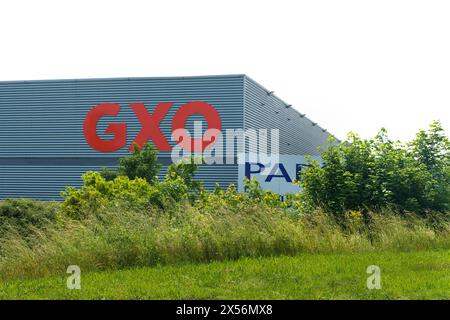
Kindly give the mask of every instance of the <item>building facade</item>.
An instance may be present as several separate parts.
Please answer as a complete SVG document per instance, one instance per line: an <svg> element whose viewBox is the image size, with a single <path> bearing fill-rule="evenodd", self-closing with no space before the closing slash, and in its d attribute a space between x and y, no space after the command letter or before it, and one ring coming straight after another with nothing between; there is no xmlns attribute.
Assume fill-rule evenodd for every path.
<svg viewBox="0 0 450 320"><path fill-rule="evenodd" d="M293 180L296 170L301 167L293 165L305 162L304 155L319 157L320 153L317 147L324 146L330 134L246 75L227 75L219 76L61 80L0 82L0 199L13 198L30 198L46 200L61 200L60 193L67 186L81 186L81 174L90 170L99 170L104 167L115 168L120 158L128 155L132 143L152 142L159 150L159 159L162 164L161 177L173 159L173 150L180 141L172 137L175 129L185 128L196 139L195 124L201 123L200 137L206 129L220 129L224 138L227 131L243 130L251 141L252 135L259 135L260 129L267 130L277 129L279 137L279 162L285 163L285 168L279 166L266 173L264 166L239 160L239 149L234 161L205 165L201 165L196 178L204 182L206 187L213 188L217 182L223 187L233 183L241 188L243 177L251 174L259 177L264 187L282 193L289 189L289 180ZM247 155L257 151L246 145L242 151ZM217 141L209 144L212 149Z"/></svg>

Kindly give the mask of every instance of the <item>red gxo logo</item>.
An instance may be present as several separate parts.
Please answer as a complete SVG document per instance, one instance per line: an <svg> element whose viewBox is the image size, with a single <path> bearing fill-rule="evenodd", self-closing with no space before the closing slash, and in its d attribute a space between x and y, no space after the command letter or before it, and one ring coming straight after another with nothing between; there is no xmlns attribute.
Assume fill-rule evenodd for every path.
<svg viewBox="0 0 450 320"><path fill-rule="evenodd" d="M206 102L198 101L194 101L185 104L178 109L172 120L172 132L177 132L176 139L176 143L184 149L188 151L203 151L214 144L216 137L212 136L205 140L205 135L201 138L194 139L190 137L188 132L185 127L185 123L190 116L196 114L202 115L208 121L208 129L217 132L221 130L221 119L217 110L211 105ZM121 109L120 104L110 103L104 103L96 106L87 114L83 126L83 130L85 138L88 144L94 149L101 152L113 152L122 148L127 144L127 123L115 123L111 124L106 128L105 133L112 134L113 138L109 140L101 139L97 133L97 125L100 119L104 116L117 116ZM173 102L164 102L158 104L152 114L147 109L143 103L129 103L142 126L141 129L128 149L131 151L135 142L139 147L143 147L147 141L151 139L158 150L163 151L170 151L172 148L160 128L159 125L173 105Z"/></svg>

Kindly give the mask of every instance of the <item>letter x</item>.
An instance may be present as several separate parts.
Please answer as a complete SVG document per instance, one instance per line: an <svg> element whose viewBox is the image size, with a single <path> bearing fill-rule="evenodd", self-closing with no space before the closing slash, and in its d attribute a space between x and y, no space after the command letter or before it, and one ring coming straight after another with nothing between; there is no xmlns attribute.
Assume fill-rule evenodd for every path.
<svg viewBox="0 0 450 320"><path fill-rule="evenodd" d="M132 152L135 142L141 149L149 139L152 139L157 149L161 151L170 151L171 147L159 127L160 123L174 103L168 102L165 103L159 103L154 110L153 114L150 114L143 103L131 103L130 105L137 116L142 126L142 128L129 148Z"/></svg>

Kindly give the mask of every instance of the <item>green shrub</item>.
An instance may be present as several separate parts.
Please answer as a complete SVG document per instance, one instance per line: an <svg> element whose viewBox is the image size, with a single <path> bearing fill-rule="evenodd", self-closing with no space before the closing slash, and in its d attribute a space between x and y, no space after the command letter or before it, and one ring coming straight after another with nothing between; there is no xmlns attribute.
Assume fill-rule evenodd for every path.
<svg viewBox="0 0 450 320"><path fill-rule="evenodd" d="M108 181L104 179L100 173L91 171L82 175L83 185L80 190L73 187L68 187L61 195L66 198L62 206L62 213L72 218L78 219L85 218L87 214L107 205L112 202L117 201L122 201L134 207L143 207L148 204L149 199L154 196L153 194L157 192L155 188L149 184L144 179L138 178L130 181L129 177L119 176L112 180Z"/></svg>
<svg viewBox="0 0 450 320"><path fill-rule="evenodd" d="M136 144L134 144L133 153L129 156L120 159L118 169L115 171L103 168L100 172L103 178L108 181L113 180L119 176L125 176L132 180L138 178L145 179L150 184L156 183L161 165L158 161L158 155L157 151L153 145L148 142L142 149Z"/></svg>
<svg viewBox="0 0 450 320"><path fill-rule="evenodd" d="M113 203L125 203L129 209L141 209L156 206L163 209L188 199L189 197L189 189L184 180L180 177L171 176L160 182L156 182L152 185L147 182L147 180L140 178L131 179L124 176L119 176L112 180L106 181L99 172L87 172L82 176L83 186L79 189L68 187L62 194L65 199L62 206L62 213L67 216L76 219L81 219L86 218L88 214L94 213L101 208L105 207Z"/></svg>
<svg viewBox="0 0 450 320"><path fill-rule="evenodd" d="M297 212L300 203L299 194L287 194L282 200L279 195L269 190L263 190L256 179L254 177L250 180L246 178L244 181L244 192L239 192L233 183L226 189L224 190L217 185L215 189L211 192L205 190L201 190L196 205L203 210L214 210L223 206L226 206L230 212L238 212L248 206L254 206L258 205L266 206L269 208L277 208Z"/></svg>
<svg viewBox="0 0 450 320"><path fill-rule="evenodd" d="M355 134L349 134L348 140L339 144L331 143L322 154L323 164L310 160L310 166L301 172L299 184L302 188L302 198L303 210L310 211L318 207L322 207L328 212L340 217L348 210L361 210L365 212L372 210L380 211L388 206L400 212L410 211L424 214L428 211L435 211L448 212L450 208L450 144L439 122L433 122L428 132L423 131L419 132L415 140L406 145L388 139L386 131L382 130L374 139L364 140Z"/></svg>
<svg viewBox="0 0 450 320"><path fill-rule="evenodd" d="M151 184L157 181L157 176L159 172L161 164L158 161L158 155L157 151L153 145L148 143L141 149L134 143L134 149L132 155L121 159L119 165L118 173L132 179L140 178L144 179Z"/></svg>
<svg viewBox="0 0 450 320"><path fill-rule="evenodd" d="M166 176L165 177L165 181L178 181L178 183L182 182L182 184L186 186L188 190L183 192L188 195L191 202L195 201L197 195L203 188L202 182L194 179L194 176L197 171L199 166L196 162L194 157L188 157L177 162L173 163L168 167Z"/></svg>

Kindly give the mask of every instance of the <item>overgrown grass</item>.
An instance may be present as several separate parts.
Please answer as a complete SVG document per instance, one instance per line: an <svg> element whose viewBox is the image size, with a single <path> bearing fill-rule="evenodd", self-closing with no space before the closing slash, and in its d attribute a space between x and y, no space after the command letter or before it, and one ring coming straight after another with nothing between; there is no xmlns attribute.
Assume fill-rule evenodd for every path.
<svg viewBox="0 0 450 320"><path fill-rule="evenodd" d="M359 216L351 216L337 224L334 219L319 211L309 215L298 216L285 209L273 208L259 204L244 206L238 211L219 206L214 210L203 210L185 203L179 203L169 210L162 211L157 209L141 210L112 205L97 211L81 221L60 217L57 222L40 229L35 228L27 237L11 230L2 240L0 246L0 277L4 280L18 278L30 278L63 274L69 265L79 265L84 272L160 265L227 260L249 257L292 255L300 253L340 253L435 250L450 248L450 225L447 219L438 222L437 226L424 219L413 216L400 217L392 213L372 214L370 224L363 223Z"/></svg>
<svg viewBox="0 0 450 320"><path fill-rule="evenodd" d="M0 201L0 238L11 229L23 236L29 234L31 229L40 228L55 222L57 214L60 208L60 203L49 201L37 201L30 199L7 199L9 200Z"/></svg>
<svg viewBox="0 0 450 320"><path fill-rule="evenodd" d="M236 261L227 261L204 264L186 264L174 266L162 266L113 271L90 273L81 272L81 290L68 290L66 286L67 275L63 272L55 277L22 281L12 281L0 284L0 299L450 299L450 250L442 251L424 251L403 253L393 252L348 253L340 254L302 254L292 257L242 258ZM381 270L381 288L369 290L367 286L367 279L370 275L365 272L370 265L378 265Z"/></svg>

